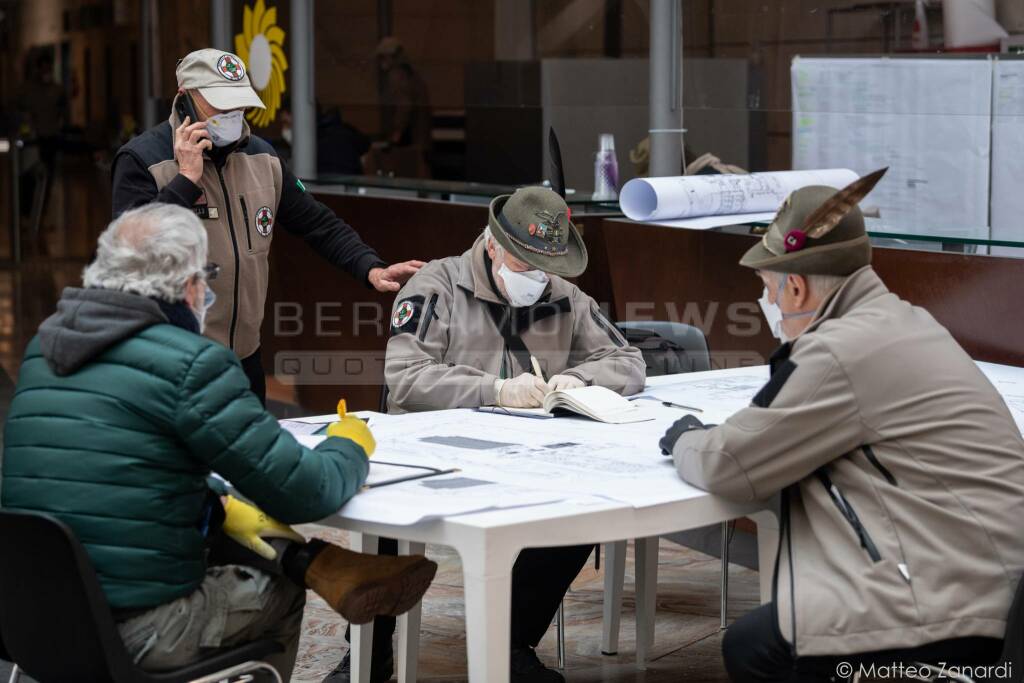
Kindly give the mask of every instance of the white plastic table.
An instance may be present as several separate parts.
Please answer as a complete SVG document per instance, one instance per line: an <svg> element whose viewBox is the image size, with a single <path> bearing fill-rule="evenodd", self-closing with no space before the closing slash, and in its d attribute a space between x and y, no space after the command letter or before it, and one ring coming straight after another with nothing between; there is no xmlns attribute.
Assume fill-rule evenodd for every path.
<svg viewBox="0 0 1024 683"><path fill-rule="evenodd" d="M648 623L647 615L654 610L657 558L644 551L645 540L650 539L655 550L659 535L709 525L745 516L751 517L758 525L759 560L762 567L772 567L778 535L777 517L760 504L736 504L708 494L683 501L638 509L614 502L600 508L588 507L583 511L570 503L556 503L510 510L501 510L426 521L406 526L352 521L339 516L325 522L353 532L352 549L376 554L378 537L398 538L401 553L422 553L425 543L452 546L461 556L464 581L469 680L475 683L507 683L509 674L512 567L520 550L529 547L546 547L608 542L631 538L638 538L637 573L648 575L643 595L637 595L637 629ZM399 619L398 680L404 682L416 681L420 606ZM353 683L365 683L368 679L372 624L353 627L351 648ZM761 572L761 601L769 601L771 572ZM649 646L652 634L638 631L637 642Z"/></svg>
<svg viewBox="0 0 1024 683"><path fill-rule="evenodd" d="M431 519L408 525L349 519L342 513L323 522L353 532L353 549L375 553L379 536L399 539L399 553L422 553L427 542L453 547L461 557L464 575L469 680L475 683L506 683L509 678L509 652L512 566L520 550L529 547L550 547L637 539L637 641L637 655L642 658L651 644L657 580L657 539L662 535L748 516L757 524L760 568L773 567L779 529L773 503L737 504L706 493L642 508L612 501L606 504L582 506L565 502ZM1024 369L980 362L979 366L1003 397L1019 427L1024 431ZM415 681L420 621L420 606L399 619L398 675L401 682ZM372 625L352 628L352 680L357 683L368 681ZM651 379L649 387L710 378L768 377L766 367L714 371ZM772 571L760 571L761 601L770 601ZM656 454L656 436L651 444L635 444L635 448L651 449Z"/></svg>
<svg viewBox="0 0 1024 683"><path fill-rule="evenodd" d="M646 579L638 582L637 609L637 655L642 658L652 643L657 576L657 539L662 535L748 516L757 522L760 566L772 567L778 536L777 516L769 503L742 504L727 501L705 492L691 493L678 500L638 507L612 500L582 505L570 501L428 519L409 525L348 518L342 513L322 522L352 531L352 548L375 554L379 537L399 539L399 553L422 553L427 543L451 546L461 556L464 581L469 680L475 683L507 683L509 676L509 655L512 568L520 550L530 547L552 547L637 539L637 573ZM399 619L398 681L415 681L420 621L420 606ZM352 628L351 658L353 682L368 682L372 624ZM664 432L664 425L653 426L649 441L632 447L650 450L652 458L658 458L657 437ZM770 599L771 572L761 572L761 601ZM659 382L672 382L672 377L658 378ZM666 469L666 476L676 476L672 469ZM380 520L387 520L387 513L382 510Z"/></svg>

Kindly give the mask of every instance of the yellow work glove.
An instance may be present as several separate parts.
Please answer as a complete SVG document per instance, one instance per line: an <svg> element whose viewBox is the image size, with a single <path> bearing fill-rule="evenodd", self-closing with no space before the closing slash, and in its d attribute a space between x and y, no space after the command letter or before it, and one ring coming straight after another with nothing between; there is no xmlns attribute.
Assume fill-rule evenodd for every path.
<svg viewBox="0 0 1024 683"><path fill-rule="evenodd" d="M226 518L223 525L224 533L241 545L255 552L267 560L276 560L277 554L274 548L262 539L267 538L284 538L300 543L305 543L305 539L290 527L275 520L259 509L234 497L228 496L224 506Z"/></svg>
<svg viewBox="0 0 1024 683"><path fill-rule="evenodd" d="M376 447L376 442L370 430L364 421L355 416L347 415L345 401L343 398L338 405L339 421L330 424L327 429L327 435L349 439L363 448L367 458L371 457Z"/></svg>

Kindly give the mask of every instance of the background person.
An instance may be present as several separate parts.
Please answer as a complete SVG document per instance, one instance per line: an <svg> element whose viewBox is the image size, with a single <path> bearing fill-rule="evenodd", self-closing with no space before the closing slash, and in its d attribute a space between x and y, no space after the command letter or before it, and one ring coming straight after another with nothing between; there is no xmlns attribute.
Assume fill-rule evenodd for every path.
<svg viewBox="0 0 1024 683"><path fill-rule="evenodd" d="M265 107L251 86L243 62L235 55L210 48L189 53L176 67L178 90L169 119L130 141L116 155L113 168L113 215L153 201L175 204L193 210L206 227L210 242L210 259L221 266L221 276L213 285L219 301L210 311L206 334L236 352L258 398L265 400L265 380L260 353L260 334L269 280L269 252L276 225L304 239L320 256L381 292L395 292L423 263L415 260L387 266L350 226L306 192L304 185L283 165L271 144L252 134L243 116L248 107Z"/></svg>

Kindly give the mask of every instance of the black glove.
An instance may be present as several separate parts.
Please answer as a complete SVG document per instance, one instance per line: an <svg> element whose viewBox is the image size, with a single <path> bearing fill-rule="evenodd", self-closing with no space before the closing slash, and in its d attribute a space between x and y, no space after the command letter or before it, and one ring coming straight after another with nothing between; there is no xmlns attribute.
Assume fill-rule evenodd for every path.
<svg viewBox="0 0 1024 683"><path fill-rule="evenodd" d="M688 414L676 421L668 430L659 442L662 454L668 456L672 454L675 445L681 435L687 432L698 429L706 429L709 425L704 425L699 419L692 415Z"/></svg>

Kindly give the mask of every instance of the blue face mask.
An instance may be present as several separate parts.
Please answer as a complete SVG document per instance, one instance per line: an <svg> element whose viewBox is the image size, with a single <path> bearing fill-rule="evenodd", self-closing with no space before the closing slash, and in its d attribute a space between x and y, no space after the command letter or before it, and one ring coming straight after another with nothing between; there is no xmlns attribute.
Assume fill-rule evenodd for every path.
<svg viewBox="0 0 1024 683"><path fill-rule="evenodd" d="M205 285L205 290L203 302L199 311L193 311L199 325L200 333L204 333L205 329L205 321L208 310L212 307L216 300L216 295L210 287L208 281Z"/></svg>

